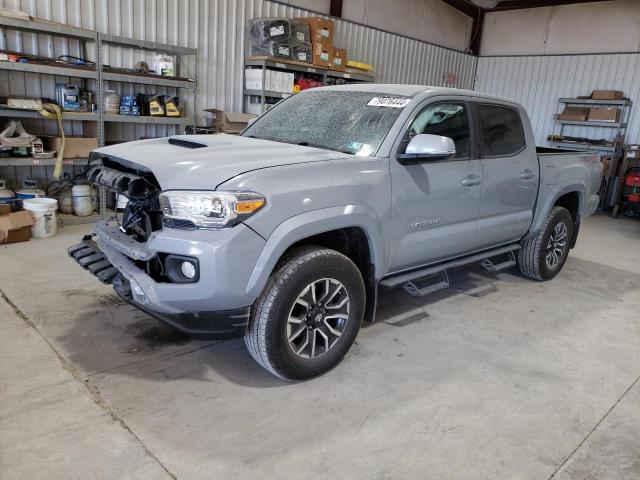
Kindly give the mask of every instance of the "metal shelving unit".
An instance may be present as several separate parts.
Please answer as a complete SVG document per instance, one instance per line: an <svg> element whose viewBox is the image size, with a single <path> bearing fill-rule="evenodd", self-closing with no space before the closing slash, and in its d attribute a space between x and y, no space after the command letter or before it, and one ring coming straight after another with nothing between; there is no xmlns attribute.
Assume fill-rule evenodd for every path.
<svg viewBox="0 0 640 480"><path fill-rule="evenodd" d="M597 151L609 153L614 153L618 150L622 149L627 126L630 116L631 100L626 99L614 100L608 100L572 98L558 98L559 105L571 105L587 107L617 107L621 110L619 120L614 122L596 121L573 121L569 120L555 119L556 124L560 125L560 129L559 136L563 136L565 127L577 127L608 128L612 129L612 134L611 145L604 145L585 142L559 141L552 141L548 142L554 147L561 148L571 148L579 150Z"/></svg>
<svg viewBox="0 0 640 480"><path fill-rule="evenodd" d="M551 146L559 148L568 148L578 150L604 153L611 155L611 162L609 170L609 176L605 178L606 185L601 200L600 208L607 208L613 206L611 202L615 195L615 186L618 182L616 181L624 147L626 132L631 113L632 101L628 99L605 100L586 98L559 98L559 107L563 105L569 105L587 107L616 107L619 111L619 116L617 120L612 122L600 121L573 121L556 119L556 124L560 125L560 136L564 136L565 127L573 128L582 127L604 129L612 134L609 146L588 142L554 141L549 142Z"/></svg>
<svg viewBox="0 0 640 480"><path fill-rule="evenodd" d="M245 61L245 67L258 68L262 70L262 85L265 86L265 73L267 69L284 71L298 73L304 73L311 74L322 77L322 83L326 85L329 78L334 79L341 79L353 82L371 83L375 80L373 76L353 69L349 69L345 72L341 72L297 61L277 59L273 58L259 56L261 57L248 57ZM260 104L264 107L266 99L282 99L291 95L291 93L277 92L263 89L259 90L248 89L244 88L243 92L246 97L260 97Z"/></svg>
<svg viewBox="0 0 640 480"><path fill-rule="evenodd" d="M601 99L581 98L560 98L559 102L564 104L581 105L606 106L632 106L632 101L628 99L606 100Z"/></svg>
<svg viewBox="0 0 640 480"><path fill-rule="evenodd" d="M11 62L2 62L2 69L5 70L32 73L46 74L60 76L66 76L78 78L93 79L97 79L97 74L95 68L85 68L68 66L58 63L53 62L49 64L40 64Z"/></svg>
<svg viewBox="0 0 640 480"><path fill-rule="evenodd" d="M585 126L595 127L612 128L626 128L627 124L623 122L615 122L593 121L579 121L561 120L557 120L558 124L568 125Z"/></svg>
<svg viewBox="0 0 640 480"><path fill-rule="evenodd" d="M104 114L103 119L104 122L123 123L154 124L176 125L180 125L184 126L193 124L193 119L190 117L167 117L145 116L132 116L113 114Z"/></svg>
<svg viewBox="0 0 640 480"><path fill-rule="evenodd" d="M23 118L38 119L45 120L46 118L41 115L38 111L33 110L9 108L4 108L0 107L0 117ZM97 121L98 118L97 113L89 112L63 112L62 116L63 120L82 121Z"/></svg>
<svg viewBox="0 0 640 480"><path fill-rule="evenodd" d="M96 38L96 31L75 27L69 25L46 21L29 21L7 17L0 17L0 28L3 28L31 33L53 35L80 40L85 40L94 41Z"/></svg>
<svg viewBox="0 0 640 480"><path fill-rule="evenodd" d="M17 167L30 166L54 166L56 162L56 158L51 158L43 159L28 157L0 157L0 167L7 166ZM63 159L63 164L70 166L74 165L77 166L81 166L88 165L88 158L74 158L72 159Z"/></svg>
<svg viewBox="0 0 640 480"><path fill-rule="evenodd" d="M97 32L98 67L97 96L101 105L105 81L155 86L188 90L192 91L192 117L170 117L130 116L104 113L100 107L98 111L98 139L99 145L104 145L105 137L104 127L105 123L126 123L175 125L185 127L192 124L195 130L197 120L197 112L196 108L197 96L197 78L198 50L193 48L177 46ZM138 74L133 72L123 72L103 64L103 49L105 45L110 45L125 48L130 48L172 55L176 56L176 77L170 77L155 75ZM180 78L181 59L185 56L194 56L194 71L193 78Z"/></svg>
<svg viewBox="0 0 640 480"><path fill-rule="evenodd" d="M63 120L86 121L98 121L98 142L101 147L105 144L104 123L127 123L175 125L185 127L191 124L195 127L197 119L196 105L197 97L197 49L117 36L46 21L28 21L4 17L0 17L0 29L58 36L80 41L82 51L86 53L86 42L96 43L96 67L87 67L63 64L52 59L50 63L34 63L0 62L0 70L70 77L96 80L96 96L97 112L86 113L80 112L63 112ZM189 117L172 117L122 116L114 114L106 114L102 113L104 81L133 84L148 85L170 88L191 90L193 99L193 115ZM103 64L102 45L110 45L176 55L176 77L169 77L133 73L111 68ZM0 117L44 119L37 111L5 108L0 108ZM193 78L180 78L180 61L182 56L195 56Z"/></svg>
<svg viewBox="0 0 640 480"><path fill-rule="evenodd" d="M615 146L600 145L596 144L575 142L565 141L567 142L549 142L551 146L558 148L591 151L596 151L612 153L615 152L616 148Z"/></svg>
<svg viewBox="0 0 640 480"><path fill-rule="evenodd" d="M128 123L154 125L174 125L180 127L183 133L186 125L196 126L197 78L198 53L197 49L123 37L41 20L28 21L4 17L0 17L0 29L2 33L9 30L61 37L78 41L83 58L87 58L87 41L95 44L96 65L91 67L70 65L51 59L44 63L0 62L0 70L78 78L95 81L95 101L97 105L97 111L88 113L78 112L63 112L63 120L98 122L98 146L105 146L105 123ZM105 87L104 82L117 82L127 84L149 85L167 88L184 89L192 93L193 116L185 117L168 117L130 116L104 113L103 108ZM140 74L109 67L103 63L104 45L111 45L124 48L131 48L176 56L176 78L149 74ZM50 166L55 164L55 159L15 158L0 158L0 166ZM0 117L25 118L47 120L36 111L4 108L0 107ZM180 78L181 59L185 56L193 56L193 75L189 78ZM88 165L88 159L65 159L63 163L67 165ZM106 218L106 191L101 188L101 214Z"/></svg>

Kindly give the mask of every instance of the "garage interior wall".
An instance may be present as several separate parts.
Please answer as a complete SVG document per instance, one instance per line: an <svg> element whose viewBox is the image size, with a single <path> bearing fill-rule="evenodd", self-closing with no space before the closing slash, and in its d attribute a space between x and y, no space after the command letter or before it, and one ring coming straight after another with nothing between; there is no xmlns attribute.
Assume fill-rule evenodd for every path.
<svg viewBox="0 0 640 480"><path fill-rule="evenodd" d="M640 2L636 0L617 0L599 2L494 12L488 12L485 16L480 53L481 56L511 55L578 54L634 52L640 51Z"/></svg>
<svg viewBox="0 0 640 480"><path fill-rule="evenodd" d="M313 12L282 3L262 0L0 0L0 6L23 11L38 17L123 36L199 48L198 81L198 111L207 108L218 108L230 111L241 111L243 107L243 65L246 50L246 23L248 19L265 16L297 17L318 15ZM374 65L376 82L429 84L462 88L472 88L477 57L344 20L336 20L335 44L348 48L349 56ZM73 50L73 45L57 40L51 42L30 34L9 33L6 47L25 52L59 56ZM106 63L116 67L131 67L145 54L118 47L107 47L105 51ZM23 80L25 93L36 96L41 92L37 75L12 74L12 87ZM325 10L325 0L292 0L291 2ZM140 126L151 136L165 134L159 126ZM468 33L464 28L457 36L449 35L453 42L465 43ZM370 16L378 6L374 0L352 0L367 4ZM128 130L121 130L122 140L127 140ZM203 112L199 123L210 121Z"/></svg>
<svg viewBox="0 0 640 480"><path fill-rule="evenodd" d="M537 146L547 146L546 136L560 131L552 116L563 108L558 105L558 98L589 95L595 89L613 89L623 91L633 102L626 141L630 143L640 143L640 68L640 54L602 54L598 55L528 56L498 57L479 57L475 90L494 94L510 98L519 102L526 108L533 126ZM572 127L566 126L565 135L582 137L611 139L611 129L587 127Z"/></svg>
<svg viewBox="0 0 640 480"><path fill-rule="evenodd" d="M614 89L623 91L633 102L626 141L630 143L640 143L640 21L640 3L636 0L618 0L612 1L487 13L485 17L483 36L474 89L511 98L523 104L528 112L534 128L536 143L543 146L548 144L546 140L547 135L560 132L552 116L563 108L558 105L558 98L588 95L595 89ZM611 129L598 129L582 127L565 127L566 135L611 139Z"/></svg>

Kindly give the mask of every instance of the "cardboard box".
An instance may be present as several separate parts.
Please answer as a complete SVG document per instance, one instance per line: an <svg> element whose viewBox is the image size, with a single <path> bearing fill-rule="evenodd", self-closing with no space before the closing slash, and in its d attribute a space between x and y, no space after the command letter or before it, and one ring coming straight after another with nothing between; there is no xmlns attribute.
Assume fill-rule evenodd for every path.
<svg viewBox="0 0 640 480"><path fill-rule="evenodd" d="M98 140L94 137L86 138L88 137L66 136L63 158L87 158L92 151L98 148ZM62 146L62 137L43 137L48 142L48 150L58 152Z"/></svg>
<svg viewBox="0 0 640 480"><path fill-rule="evenodd" d="M613 123L618 121L620 112L618 108L614 107L600 107L596 108L590 108L588 118L589 121L607 122Z"/></svg>
<svg viewBox="0 0 640 480"><path fill-rule="evenodd" d="M266 70L268 71L265 73L266 79L268 76L268 80L266 80L266 85L265 90L272 91L276 91L277 87L277 76L278 72L274 70Z"/></svg>
<svg viewBox="0 0 640 480"><path fill-rule="evenodd" d="M610 100L618 100L624 98L624 94L622 91L612 90L593 90L591 98L593 99Z"/></svg>
<svg viewBox="0 0 640 480"><path fill-rule="evenodd" d="M285 73L285 88L283 93L287 93L288 94L293 93L294 86L295 82L295 75L292 73Z"/></svg>
<svg viewBox="0 0 640 480"><path fill-rule="evenodd" d="M237 134L241 132L248 124L250 120L256 117L257 115L234 112L228 112L213 108L203 110L209 112L214 116L214 120L213 124L217 131L221 132Z"/></svg>
<svg viewBox="0 0 640 480"><path fill-rule="evenodd" d="M29 240L33 221L31 214L27 211L21 211L12 213L10 205L0 204L0 244L5 244Z"/></svg>
<svg viewBox="0 0 640 480"><path fill-rule="evenodd" d="M331 69L338 71L346 71L347 57L347 49L337 48L334 47L333 52Z"/></svg>
<svg viewBox="0 0 640 480"><path fill-rule="evenodd" d="M245 89L250 90L261 90L263 87L262 69L251 69L247 68L245 71ZM268 91L278 91L278 74L282 72L266 69L264 76L264 89Z"/></svg>
<svg viewBox="0 0 640 480"><path fill-rule="evenodd" d="M331 67L333 56L333 45L329 43L315 42L313 45L313 64L319 66L327 68Z"/></svg>
<svg viewBox="0 0 640 480"><path fill-rule="evenodd" d="M309 26L311 42L314 44L318 42L325 44L333 44L334 25L333 21L318 17L308 17L294 19L308 24Z"/></svg>
<svg viewBox="0 0 640 480"><path fill-rule="evenodd" d="M281 93L285 92L285 80L286 72L284 72L278 71L276 77L277 80L276 87L275 91Z"/></svg>
<svg viewBox="0 0 640 480"><path fill-rule="evenodd" d="M262 69L245 68L245 89L250 90L262 90Z"/></svg>
<svg viewBox="0 0 640 480"><path fill-rule="evenodd" d="M589 115L589 107L584 107L566 106L563 112L556 117L560 120L575 121L586 121Z"/></svg>

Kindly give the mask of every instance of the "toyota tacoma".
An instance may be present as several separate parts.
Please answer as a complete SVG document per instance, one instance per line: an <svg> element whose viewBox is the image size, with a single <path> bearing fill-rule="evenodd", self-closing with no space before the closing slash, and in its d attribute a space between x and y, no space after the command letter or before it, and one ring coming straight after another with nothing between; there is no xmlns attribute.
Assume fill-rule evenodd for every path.
<svg viewBox="0 0 640 480"><path fill-rule="evenodd" d="M112 283L119 297L164 322L195 337L243 335L250 353L261 366L283 379L298 380L322 374L339 363L352 345L363 320L374 320L378 288L402 287L413 296L422 296L449 286L447 270L476 262L493 271L517 266L523 275L538 282L554 278L562 268L577 238L580 221L597 209L602 170L598 154L536 148L532 129L524 107L510 100L472 91L409 85L364 84L317 88L289 96L251 123L240 135L200 135L150 139L100 148L91 154L90 181L130 200L122 216L95 224L92 233L68 250L71 256L105 283Z"/></svg>

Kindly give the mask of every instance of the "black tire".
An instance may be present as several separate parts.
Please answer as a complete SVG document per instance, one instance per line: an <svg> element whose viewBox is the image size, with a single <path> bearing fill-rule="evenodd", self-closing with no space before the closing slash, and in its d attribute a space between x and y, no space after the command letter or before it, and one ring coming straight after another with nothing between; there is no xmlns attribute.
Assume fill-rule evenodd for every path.
<svg viewBox="0 0 640 480"><path fill-rule="evenodd" d="M571 215L567 209L563 207L556 206L552 210L548 217L536 235L523 241L522 248L518 251L517 262L521 273L525 276L534 280L543 281L552 279L559 273L566 261L570 248L571 240L573 237L573 221ZM566 230L566 241L561 255L557 255L557 264L549 265L547 258L547 247L556 227L563 223Z"/></svg>
<svg viewBox="0 0 640 480"><path fill-rule="evenodd" d="M250 354L260 365L273 374L285 380L302 380L320 375L330 370L341 362L353 343L360 328L364 314L366 293L363 279L356 265L347 257L337 251L317 246L305 246L292 251L276 269L260 297L256 301L252 310L250 324L244 339ZM326 279L331 279L345 288L339 293L348 300L343 308L348 312L348 318L343 325L340 337L332 338L333 343L328 349L318 346L323 353L315 357L304 358L295 352L288 338L289 317L295 307L307 310L302 315L307 323L311 322L312 310L297 304L300 295L310 286L312 290L316 289L314 282L318 283ZM305 336L311 332L302 331ZM327 293L331 284L327 283ZM321 300L317 304L322 307Z"/></svg>

